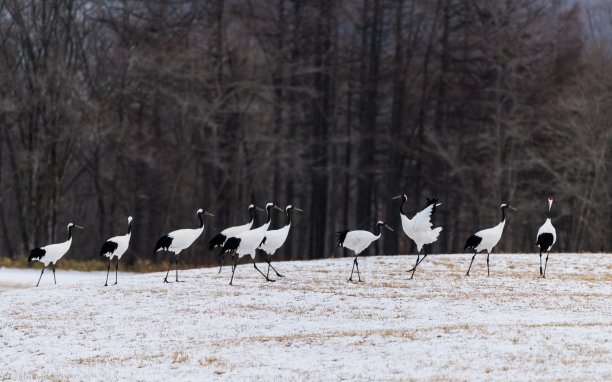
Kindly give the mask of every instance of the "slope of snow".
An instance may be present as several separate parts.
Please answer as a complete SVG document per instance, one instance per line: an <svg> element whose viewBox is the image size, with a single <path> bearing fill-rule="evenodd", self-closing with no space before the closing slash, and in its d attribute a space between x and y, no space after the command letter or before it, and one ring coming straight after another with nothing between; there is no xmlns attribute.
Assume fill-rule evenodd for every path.
<svg viewBox="0 0 612 382"><path fill-rule="evenodd" d="M465 380L612 380L612 254L555 254L550 255L546 280L538 277L538 255L491 254L491 277L486 276L485 255L477 256L469 278L464 276L471 256L443 255L427 257L410 281L406 272L414 263L415 256L373 257L360 259L360 270L366 283L347 282L353 259L348 257L316 261L272 263L286 278L268 284L249 262L238 266L233 287L228 285L232 270L227 265L219 275L216 268L180 271L184 283L162 284L163 274L121 275L117 286L102 287L105 275L70 280L58 271L58 285L41 282L41 287L0 292L0 380L108 380L125 379L148 380L341 380Z"/></svg>

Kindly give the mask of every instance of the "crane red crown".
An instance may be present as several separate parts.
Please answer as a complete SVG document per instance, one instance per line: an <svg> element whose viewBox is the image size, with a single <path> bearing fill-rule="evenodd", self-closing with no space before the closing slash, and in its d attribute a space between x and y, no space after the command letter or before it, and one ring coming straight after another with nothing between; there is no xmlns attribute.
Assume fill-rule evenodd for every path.
<svg viewBox="0 0 612 382"><path fill-rule="evenodd" d="M554 198L550 197L547 199L551 200Z"/></svg>

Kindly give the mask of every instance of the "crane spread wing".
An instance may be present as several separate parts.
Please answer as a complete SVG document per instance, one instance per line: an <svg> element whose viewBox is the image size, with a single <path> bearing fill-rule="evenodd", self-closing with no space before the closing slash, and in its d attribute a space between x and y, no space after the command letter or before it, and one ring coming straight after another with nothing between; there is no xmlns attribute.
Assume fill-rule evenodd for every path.
<svg viewBox="0 0 612 382"><path fill-rule="evenodd" d="M413 229L416 231L420 231L427 230L431 229L432 225L431 220L431 216L433 213L435 205L435 202L430 204L424 209L416 214L415 215L412 220L413 224Z"/></svg>

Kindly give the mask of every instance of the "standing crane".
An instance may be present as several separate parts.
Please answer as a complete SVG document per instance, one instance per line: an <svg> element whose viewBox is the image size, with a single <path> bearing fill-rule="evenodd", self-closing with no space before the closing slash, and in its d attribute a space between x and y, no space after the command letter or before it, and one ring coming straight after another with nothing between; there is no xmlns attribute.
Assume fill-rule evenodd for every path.
<svg viewBox="0 0 612 382"><path fill-rule="evenodd" d="M255 210L264 211L262 208L258 207L251 203L248 208L250 219L248 223L238 226L229 227L223 230L212 238L209 243L209 250L212 251L216 247L222 247L227 239L240 233L250 230L254 222ZM219 274L221 272L223 263L226 253L222 252L221 254Z"/></svg>
<svg viewBox="0 0 612 382"><path fill-rule="evenodd" d="M423 259L419 259L421 250L425 244L429 244L434 243L437 239L443 227L432 228L431 218L437 206L441 205L436 198L432 199L427 198L427 205L423 210L415 214L413 218L409 219L403 210L404 205L408 198L406 193L391 198L394 199L402 198L402 202L400 206L400 213L403 231L408 237L414 241L417 246L417 259L413 268L408 272L412 271L411 280L418 265L428 256L425 248Z"/></svg>
<svg viewBox="0 0 612 382"><path fill-rule="evenodd" d="M178 257L180 252L192 245L192 244L201 234L204 230L204 220L202 217L203 213L206 216L215 216L211 213L198 208L197 215L200 221L200 227L193 229L182 229L173 231L166 235L165 235L158 239L153 253L162 250L175 253L170 257L169 267L166 275L164 279L164 283L168 283L167 279L173 259L175 260L176 268L176 282L179 282L178 277Z"/></svg>
<svg viewBox="0 0 612 382"><path fill-rule="evenodd" d="M100 256L107 257L109 261L107 271L107 276L105 286L108 286L108 278L110 270L111 263L114 257L116 260L116 280L114 284L115 286L117 282L118 263L123 254L128 250L129 244L131 236L131 231L133 218L130 215L128 218L128 229L127 234L120 236L116 236L109 239L104 243L100 251Z"/></svg>
<svg viewBox="0 0 612 382"><path fill-rule="evenodd" d="M43 247L32 249L28 258L28 262L39 261L43 263L43 268L36 286L37 288L39 284L45 269L51 263L54 277L54 282L56 285L55 266L57 261L63 257L69 250L72 242L72 232L73 228L83 229L84 228L71 222L67 225L68 239L64 242L55 244L51 244Z"/></svg>
<svg viewBox="0 0 612 382"><path fill-rule="evenodd" d="M360 278L360 274L358 266L358 257L362 251L369 247L372 243L380 238L381 234L381 227L384 227L392 231L394 230L382 220L379 220L376 225L376 234L363 230L346 230L337 232L337 237L338 247L343 247L354 251L355 257L350 277L348 281L352 281L352 277L355 267L357 268L359 282L364 282Z"/></svg>
<svg viewBox="0 0 612 382"><path fill-rule="evenodd" d="M222 250L223 252L227 251L231 252L233 257L232 276L230 282L232 286L234 274L240 258L248 255L252 257L254 268L257 270L265 277L267 281L273 282L274 280L270 279L257 268L255 261L256 250L261 244L270 225L271 219L270 210L274 208L282 212L285 212L273 203L268 203L266 206L267 220L263 225L255 229L240 233L227 239Z"/></svg>
<svg viewBox="0 0 612 382"><path fill-rule="evenodd" d="M549 197L548 200L549 207L546 221L539 229L537 235L537 241L536 245L540 247L540 275L545 279L546 268L550 250L552 246L556 241L556 231L554 227L551 222L550 214L553 201L553 197ZM541 261L543 252L547 252L544 270L543 272L542 267Z"/></svg>
<svg viewBox="0 0 612 382"><path fill-rule="evenodd" d="M501 208L502 219L500 223L494 227L479 231L468 238L465 245L464 250L469 248L474 250L474 254L467 272L465 276L470 276L469 272L477 252L487 249L487 274L490 275L489 270L489 257L492 250L501 238L506 220L505 211L506 207L518 212L516 208L510 206L509 204L503 203L500 208Z"/></svg>
<svg viewBox="0 0 612 382"><path fill-rule="evenodd" d="M260 244L259 249L263 250L267 255L268 271L267 269L266 278L269 274L270 267L274 270L277 276L282 278L284 276L278 273L276 269L271 264L271 256L283 245L287 238L291 227L291 212L294 210L298 212L303 212L303 210L289 204L285 209L285 212L287 216L287 224L282 228L275 230L268 230L265 235L263 242Z"/></svg>

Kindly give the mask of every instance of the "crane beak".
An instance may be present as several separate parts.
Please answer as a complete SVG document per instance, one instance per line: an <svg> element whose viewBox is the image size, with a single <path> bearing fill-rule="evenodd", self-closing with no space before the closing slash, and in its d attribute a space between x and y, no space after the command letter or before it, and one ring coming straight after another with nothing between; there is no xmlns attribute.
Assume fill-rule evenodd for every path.
<svg viewBox="0 0 612 382"><path fill-rule="evenodd" d="M398 199L402 197L402 194L392 197L392 199Z"/></svg>
<svg viewBox="0 0 612 382"><path fill-rule="evenodd" d="M442 205L442 203L438 203L437 202L436 207Z"/></svg>
<svg viewBox="0 0 612 382"><path fill-rule="evenodd" d="M74 227L80 229L84 229L84 227L80 226L75 224Z"/></svg>
<svg viewBox="0 0 612 382"><path fill-rule="evenodd" d="M304 212L302 209L295 207L294 206L294 210L300 212Z"/></svg>
<svg viewBox="0 0 612 382"><path fill-rule="evenodd" d="M394 232L394 229L389 226L390 225L385 224L384 227L388 229L393 232Z"/></svg>
<svg viewBox="0 0 612 382"><path fill-rule="evenodd" d="M256 208L255 206L256 210L263 212L265 212L265 210L261 208L256 206Z"/></svg>
<svg viewBox="0 0 612 382"><path fill-rule="evenodd" d="M285 211L281 208L275 205L274 204L274 208L278 210L279 211L284 213Z"/></svg>
<svg viewBox="0 0 612 382"><path fill-rule="evenodd" d="M208 216L216 216L214 214L207 211L204 211L204 214Z"/></svg>
<svg viewBox="0 0 612 382"><path fill-rule="evenodd" d="M513 207L509 206L509 208L515 211L517 211L519 210Z"/></svg>

